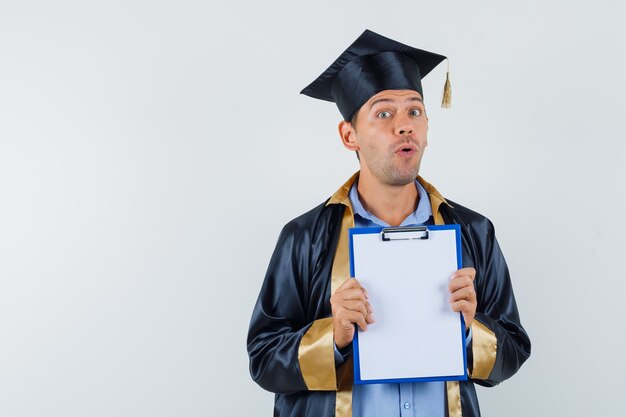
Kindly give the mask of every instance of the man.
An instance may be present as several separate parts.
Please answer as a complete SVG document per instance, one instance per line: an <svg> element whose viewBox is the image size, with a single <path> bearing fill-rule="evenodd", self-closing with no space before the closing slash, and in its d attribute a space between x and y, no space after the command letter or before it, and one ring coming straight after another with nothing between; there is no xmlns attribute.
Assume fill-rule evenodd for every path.
<svg viewBox="0 0 626 417"><path fill-rule="evenodd" d="M428 120L424 108L421 79L446 57L410 47L366 30L323 74L302 92L307 95L336 103L344 119L338 126L343 146L357 154L361 169L324 203L287 224L281 233L252 316L248 338L251 376L264 388L275 393L275 416L451 416L480 416L474 385L493 386L514 374L530 355L530 341L520 322L506 264L497 243L491 222L483 216L444 198L434 187L418 176L420 162L427 143ZM449 278L450 308L462 314L466 325L469 381L460 381L354 385L351 346L356 326L363 331L375 324L374 307L369 303L367 290L355 279L349 279L348 229L352 227L428 225L454 223L461 226L463 267Z"/></svg>

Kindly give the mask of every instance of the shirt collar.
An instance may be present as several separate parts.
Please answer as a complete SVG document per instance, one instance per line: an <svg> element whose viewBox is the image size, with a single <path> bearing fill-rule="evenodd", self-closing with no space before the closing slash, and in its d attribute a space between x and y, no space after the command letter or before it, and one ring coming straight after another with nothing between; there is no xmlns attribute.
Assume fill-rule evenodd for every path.
<svg viewBox="0 0 626 417"><path fill-rule="evenodd" d="M423 224L427 222L432 215L432 211L428 193L416 179L414 183L419 196L418 204L416 210L407 217L399 226L403 226ZM358 180L353 183L349 193L349 198L355 215L357 215L378 225L388 227L391 226L371 213L367 212L360 201L357 190Z"/></svg>

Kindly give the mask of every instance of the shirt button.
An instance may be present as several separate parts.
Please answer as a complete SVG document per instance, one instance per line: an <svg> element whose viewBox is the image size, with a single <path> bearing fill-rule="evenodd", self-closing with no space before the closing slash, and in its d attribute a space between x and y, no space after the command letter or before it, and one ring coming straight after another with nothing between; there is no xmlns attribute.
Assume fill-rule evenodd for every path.
<svg viewBox="0 0 626 417"><path fill-rule="evenodd" d="M407 402L406 401L403 405L403 406L405 409L409 409L410 408L410 404Z"/></svg>

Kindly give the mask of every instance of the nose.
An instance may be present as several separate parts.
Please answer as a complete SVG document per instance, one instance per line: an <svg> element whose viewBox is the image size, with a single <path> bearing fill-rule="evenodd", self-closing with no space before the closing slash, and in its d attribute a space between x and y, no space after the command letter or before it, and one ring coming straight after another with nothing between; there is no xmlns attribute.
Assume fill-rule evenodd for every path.
<svg viewBox="0 0 626 417"><path fill-rule="evenodd" d="M398 119L396 124L395 129L397 135L408 135L412 133L413 131L413 127L410 122L408 118L405 117L405 118Z"/></svg>

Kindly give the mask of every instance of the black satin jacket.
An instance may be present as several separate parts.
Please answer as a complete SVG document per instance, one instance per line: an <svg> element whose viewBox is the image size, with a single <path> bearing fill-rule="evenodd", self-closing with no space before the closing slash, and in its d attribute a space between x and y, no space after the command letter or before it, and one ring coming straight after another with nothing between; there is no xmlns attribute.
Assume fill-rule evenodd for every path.
<svg viewBox="0 0 626 417"><path fill-rule="evenodd" d="M330 297L331 293L331 270L345 205L324 203L288 223L281 232L256 304L253 311L247 341L251 377L264 389L276 393L274 416L320 417L335 416L335 391L313 391L308 389L301 372L298 355L300 341L315 320L331 317ZM478 300L475 318L492 332L497 340L497 353L494 365L488 377L460 382L462 417L480 416L474 384L493 386L512 376L530 355L530 341L520 321L507 267L495 237L493 225L487 218L448 200L449 205L441 204L439 211L446 225L454 223L461 225L463 266L476 268L475 286ZM471 377L472 351L471 346L468 350L468 364Z"/></svg>

